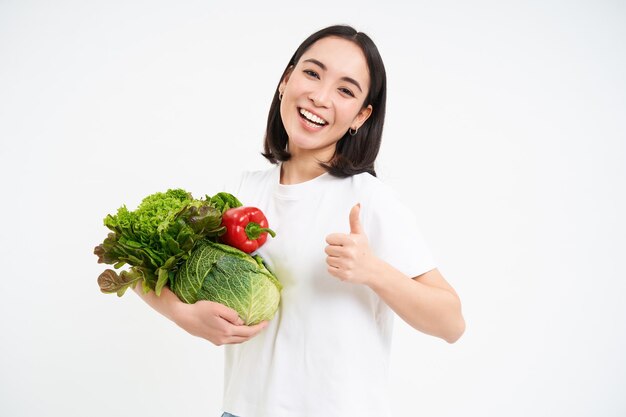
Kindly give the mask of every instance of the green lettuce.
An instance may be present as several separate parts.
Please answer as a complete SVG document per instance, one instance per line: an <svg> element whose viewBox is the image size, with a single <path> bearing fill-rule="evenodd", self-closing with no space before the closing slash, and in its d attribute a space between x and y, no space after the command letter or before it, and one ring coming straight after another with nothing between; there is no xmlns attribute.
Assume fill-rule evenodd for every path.
<svg viewBox="0 0 626 417"><path fill-rule="evenodd" d="M132 267L119 273L109 268L99 276L98 283L102 292L123 295L128 288L141 280L145 292L153 290L159 295L164 285L173 280L179 265L188 258L197 242L205 238L216 238L226 231L221 224L222 213L229 208L242 206L240 201L229 193L220 193L213 197L208 196L204 199L194 199L191 194L182 189L171 189L164 193L159 192L146 196L135 211L130 211L124 206L118 209L117 214L105 216L104 225L111 230L106 239L93 250L98 257L98 262L114 265L116 270L127 264Z"/></svg>

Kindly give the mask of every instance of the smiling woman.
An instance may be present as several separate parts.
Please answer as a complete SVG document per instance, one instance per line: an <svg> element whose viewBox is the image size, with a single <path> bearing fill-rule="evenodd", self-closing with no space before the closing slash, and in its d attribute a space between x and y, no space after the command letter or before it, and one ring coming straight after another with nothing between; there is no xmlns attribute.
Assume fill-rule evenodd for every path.
<svg viewBox="0 0 626 417"><path fill-rule="evenodd" d="M306 39L294 54L283 72L278 88L271 105L266 136L264 156L272 163L289 160L293 152L298 152L297 143L289 143L289 138L300 141L306 151L312 146L318 148L322 171L315 169L311 176L327 171L333 175L343 177L365 172L375 175L374 163L379 151L385 115L386 95L386 73L384 65L376 46L366 34L344 26L335 26L317 32ZM320 132L320 137L312 144L297 131ZM310 124L301 120L308 115L309 120L317 124ZM319 118L325 123L321 129Z"/></svg>
<svg viewBox="0 0 626 417"><path fill-rule="evenodd" d="M362 90L361 85L370 86L366 60L361 48L351 41L337 37L327 37L318 41L310 47L296 65L289 68L279 87L282 97L280 109L281 119L290 140L288 146L292 157L312 157L320 161L330 161L334 154L337 141L344 136L349 129L356 131L366 122L372 112L372 104L363 105L369 89ZM318 171L323 172L324 167L320 166Z"/></svg>
<svg viewBox="0 0 626 417"><path fill-rule="evenodd" d="M383 61L370 37L347 26L331 26L312 34L297 50L281 75L269 112L263 156L274 165L271 169L244 173L237 185L227 191L263 211L277 236L257 250L283 287L279 308L273 320L246 327L234 311L218 303L200 302L193 305L182 304L167 288L159 298L137 291L148 303L191 333L225 347L224 416L253 417L288 417L306 415L332 417L385 417L390 415L387 378L394 313L416 329L454 343L465 330L459 298L437 269L411 211L376 176L374 165L380 146L385 114L386 76Z"/></svg>

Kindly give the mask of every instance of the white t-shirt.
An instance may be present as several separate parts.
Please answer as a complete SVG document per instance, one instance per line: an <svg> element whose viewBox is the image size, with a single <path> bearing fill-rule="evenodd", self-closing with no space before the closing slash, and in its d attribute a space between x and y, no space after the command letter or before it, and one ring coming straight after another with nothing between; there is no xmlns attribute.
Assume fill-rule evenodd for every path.
<svg viewBox="0 0 626 417"><path fill-rule="evenodd" d="M239 184L228 191L238 197L244 205L257 207L265 213L271 229L277 232L257 252L283 285L279 309L267 328L245 343L225 346L224 410L239 417L389 417L387 378L394 313L368 286L340 281L327 272L325 246L328 233L350 233L349 214L353 205L361 203L360 220L374 254L411 278L433 269L435 265L416 225L414 214L400 201L391 189L374 176L364 173L347 178L336 178L327 173L303 183L288 185L280 185L280 165L267 170L244 173Z"/></svg>

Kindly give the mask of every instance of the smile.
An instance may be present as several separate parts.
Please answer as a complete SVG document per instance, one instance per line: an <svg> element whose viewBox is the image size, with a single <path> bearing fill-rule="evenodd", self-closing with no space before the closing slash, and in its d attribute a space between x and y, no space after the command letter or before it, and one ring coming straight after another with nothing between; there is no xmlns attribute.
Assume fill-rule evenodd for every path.
<svg viewBox="0 0 626 417"><path fill-rule="evenodd" d="M324 126L328 123L325 120L314 114L304 109L300 108L299 109L300 116L308 122L310 122L318 126Z"/></svg>

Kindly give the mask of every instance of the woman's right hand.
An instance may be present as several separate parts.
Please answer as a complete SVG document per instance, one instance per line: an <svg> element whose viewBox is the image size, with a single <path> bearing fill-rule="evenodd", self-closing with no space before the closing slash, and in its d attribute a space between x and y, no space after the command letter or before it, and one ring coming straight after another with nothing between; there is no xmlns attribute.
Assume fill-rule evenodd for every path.
<svg viewBox="0 0 626 417"><path fill-rule="evenodd" d="M178 305L175 322L182 328L192 335L204 338L217 346L225 344L235 344L244 342L255 336L269 324L265 321L251 326L246 326L235 310L216 302L202 300L192 304L186 304L182 302Z"/></svg>
<svg viewBox="0 0 626 417"><path fill-rule="evenodd" d="M203 338L218 346L225 344L233 344L245 342L255 336L268 325L267 321L251 326L246 326L235 310L219 303L208 301L199 301L194 304L187 304L183 302L168 288L164 286L159 297L152 291L144 294L141 284L134 286L134 291L148 304L157 311L174 322L180 327L192 335Z"/></svg>

